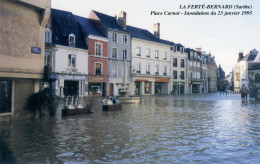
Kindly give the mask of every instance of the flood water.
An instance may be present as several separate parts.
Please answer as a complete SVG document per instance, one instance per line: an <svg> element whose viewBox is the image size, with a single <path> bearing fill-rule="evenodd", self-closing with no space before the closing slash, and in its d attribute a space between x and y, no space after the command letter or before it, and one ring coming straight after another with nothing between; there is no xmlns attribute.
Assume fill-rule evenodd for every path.
<svg viewBox="0 0 260 164"><path fill-rule="evenodd" d="M0 138L9 148L12 156L17 163L259 163L260 159L260 104L253 101L241 102L239 95L232 95L224 96L217 94L202 94L175 96L170 95L166 96L143 96L141 104L123 104L123 111L118 111L102 112L100 105L93 110L94 114L52 118L41 121L32 121L32 120L7 123L0 123Z"/></svg>

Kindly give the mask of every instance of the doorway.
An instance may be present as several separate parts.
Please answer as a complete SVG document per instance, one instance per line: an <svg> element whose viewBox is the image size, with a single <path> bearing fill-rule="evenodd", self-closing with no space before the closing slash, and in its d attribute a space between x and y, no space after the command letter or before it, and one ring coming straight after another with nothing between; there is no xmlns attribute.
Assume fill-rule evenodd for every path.
<svg viewBox="0 0 260 164"><path fill-rule="evenodd" d="M11 96L12 91L11 93L12 87L12 81L10 80L0 80L0 113L4 113L11 112L11 100L12 94Z"/></svg>

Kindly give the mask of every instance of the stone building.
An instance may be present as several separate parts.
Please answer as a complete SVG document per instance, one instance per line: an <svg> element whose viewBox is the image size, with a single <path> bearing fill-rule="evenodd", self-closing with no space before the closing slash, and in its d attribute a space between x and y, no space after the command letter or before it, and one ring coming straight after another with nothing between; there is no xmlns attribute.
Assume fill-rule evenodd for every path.
<svg viewBox="0 0 260 164"><path fill-rule="evenodd" d="M126 29L127 24L126 23L126 12L122 11L117 18L92 10L90 14L89 18L95 20L95 23L98 28L108 40L108 57L109 63L108 61L109 79L109 95L113 96L118 96L121 89L125 89L129 90L130 84L130 65L131 57L130 48L131 50L130 33Z"/></svg>
<svg viewBox="0 0 260 164"><path fill-rule="evenodd" d="M226 85L226 78L225 73L222 68L220 64L217 70L217 90L220 91L224 91L226 87L227 83Z"/></svg>
<svg viewBox="0 0 260 164"><path fill-rule="evenodd" d="M43 79L44 67L44 40L45 26L49 18L50 12L50 0L33 1L31 0L16 0L18 1L1 0L0 3L0 76L0 121L5 120L5 121L13 119L13 120L25 118L29 116L26 110L26 104L28 97L34 93L39 91L41 84L41 79Z"/></svg>
<svg viewBox="0 0 260 164"><path fill-rule="evenodd" d="M170 69L170 53L171 43L167 41L160 39L160 26L157 22L154 27L154 35L147 30L131 26L127 26L128 33L131 33L131 48L132 48L131 73L132 77L131 82L131 88L130 90L132 95L142 95L165 94L170 94L171 81L170 76L171 78Z"/></svg>
<svg viewBox="0 0 260 164"><path fill-rule="evenodd" d="M201 55L196 50L188 48L185 48L185 52L186 52L188 56L187 63L187 73L188 89L187 93L191 94L192 93L200 93L202 92L202 88L201 71Z"/></svg>
<svg viewBox="0 0 260 164"><path fill-rule="evenodd" d="M184 52L184 46L180 44L176 44L172 43L171 52L171 65L170 63L171 71L171 75L172 77L171 82L172 84L171 89L171 93L175 95L180 94L186 94L188 89L187 80L187 72L186 68L187 64L187 53Z"/></svg>
<svg viewBox="0 0 260 164"><path fill-rule="evenodd" d="M238 56L237 63L233 68L232 70L233 80L233 87L235 92L239 92L240 90L240 62L243 58L244 57L242 52L239 52Z"/></svg>
<svg viewBox="0 0 260 164"><path fill-rule="evenodd" d="M55 95L61 96L76 95L88 95L88 49L79 24L75 19L73 14L70 12L60 10L52 9L51 12L51 27L46 27L46 49L45 56L46 66L49 66L51 71L51 75L50 77L52 82L51 87ZM52 39L48 41L48 35L52 35ZM47 33L51 32L51 34Z"/></svg>
<svg viewBox="0 0 260 164"><path fill-rule="evenodd" d="M252 50L245 56L243 58L239 63L240 63L240 89L244 84L247 88L251 87L249 85L249 83L248 69L252 63L254 63L254 61L256 58L258 54L258 51L255 49Z"/></svg>
<svg viewBox="0 0 260 164"><path fill-rule="evenodd" d="M212 92L218 91L217 90L217 66L215 62L215 57L210 54L204 54L207 56L208 70L208 86L209 84L208 88L209 90L207 91Z"/></svg>

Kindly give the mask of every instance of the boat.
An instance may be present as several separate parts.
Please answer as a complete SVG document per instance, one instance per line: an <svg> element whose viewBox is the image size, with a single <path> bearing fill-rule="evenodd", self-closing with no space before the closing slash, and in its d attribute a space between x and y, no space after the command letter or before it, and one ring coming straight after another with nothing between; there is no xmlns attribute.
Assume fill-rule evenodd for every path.
<svg viewBox="0 0 260 164"><path fill-rule="evenodd" d="M122 104L121 104L119 99L115 97L108 97L108 98L103 100L102 110L105 111L115 111L122 110Z"/></svg>

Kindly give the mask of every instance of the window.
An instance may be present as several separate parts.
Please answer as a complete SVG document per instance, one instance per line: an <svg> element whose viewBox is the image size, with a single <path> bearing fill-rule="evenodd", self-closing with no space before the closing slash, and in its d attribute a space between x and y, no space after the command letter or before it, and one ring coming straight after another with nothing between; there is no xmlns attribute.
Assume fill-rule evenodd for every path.
<svg viewBox="0 0 260 164"><path fill-rule="evenodd" d="M76 55L73 55L69 54L68 59L68 70L69 72L73 72L76 71Z"/></svg>
<svg viewBox="0 0 260 164"><path fill-rule="evenodd" d="M184 68L185 66L185 64L184 59L181 59L181 67Z"/></svg>
<svg viewBox="0 0 260 164"><path fill-rule="evenodd" d="M141 73L141 63L137 63L136 66L136 73Z"/></svg>
<svg viewBox="0 0 260 164"><path fill-rule="evenodd" d="M141 47L137 47L136 50L136 56L141 56Z"/></svg>
<svg viewBox="0 0 260 164"><path fill-rule="evenodd" d="M200 63L197 63L197 67L200 67Z"/></svg>
<svg viewBox="0 0 260 164"><path fill-rule="evenodd" d="M112 48L112 58L117 58L117 48Z"/></svg>
<svg viewBox="0 0 260 164"><path fill-rule="evenodd" d="M175 53L177 50L177 46L174 45L173 48Z"/></svg>
<svg viewBox="0 0 260 164"><path fill-rule="evenodd" d="M74 34L70 34L69 37L69 46L75 46L75 35Z"/></svg>
<svg viewBox="0 0 260 164"><path fill-rule="evenodd" d="M95 55L98 56L102 56L102 44L97 42L95 44Z"/></svg>
<svg viewBox="0 0 260 164"><path fill-rule="evenodd" d="M115 32L113 32L112 36L113 34L112 39L113 42L117 42L117 33Z"/></svg>
<svg viewBox="0 0 260 164"><path fill-rule="evenodd" d="M150 58L150 49L148 47L146 50L146 57Z"/></svg>
<svg viewBox="0 0 260 164"><path fill-rule="evenodd" d="M181 72L180 78L183 80L185 79L184 73L186 72L182 71Z"/></svg>
<svg viewBox="0 0 260 164"><path fill-rule="evenodd" d="M150 64L146 64L146 74L150 74Z"/></svg>
<svg viewBox="0 0 260 164"><path fill-rule="evenodd" d="M163 54L163 59L166 60L167 60L167 52L165 50Z"/></svg>
<svg viewBox="0 0 260 164"><path fill-rule="evenodd" d="M127 35L123 35L123 42L124 44L128 44L128 36Z"/></svg>
<svg viewBox="0 0 260 164"><path fill-rule="evenodd" d="M12 92L12 81L10 80L1 80L0 78L0 113L7 113L11 112L11 108Z"/></svg>
<svg viewBox="0 0 260 164"><path fill-rule="evenodd" d="M163 75L167 75L167 66L168 65L164 66L164 71Z"/></svg>
<svg viewBox="0 0 260 164"><path fill-rule="evenodd" d="M126 60L127 60L127 49L124 49L123 52L123 59Z"/></svg>
<svg viewBox="0 0 260 164"><path fill-rule="evenodd" d="M49 51L45 51L45 66L51 66L51 52Z"/></svg>
<svg viewBox="0 0 260 164"><path fill-rule="evenodd" d="M173 66L176 67L177 67L178 63L177 65L177 58L173 58Z"/></svg>
<svg viewBox="0 0 260 164"><path fill-rule="evenodd" d="M46 28L45 33L45 43L51 43L52 40L50 39L52 39L51 30L48 28Z"/></svg>
<svg viewBox="0 0 260 164"><path fill-rule="evenodd" d="M159 65L155 65L155 74L158 75L159 75Z"/></svg>
<svg viewBox="0 0 260 164"><path fill-rule="evenodd" d="M95 75L102 75L102 64L100 63L95 63Z"/></svg>
<svg viewBox="0 0 260 164"><path fill-rule="evenodd" d="M173 73L173 79L177 79L177 71L174 70Z"/></svg>
<svg viewBox="0 0 260 164"><path fill-rule="evenodd" d="M155 50L155 58L158 59L159 59L159 51L157 50Z"/></svg>
<svg viewBox="0 0 260 164"><path fill-rule="evenodd" d="M116 66L112 68L112 77L118 77L118 66Z"/></svg>

